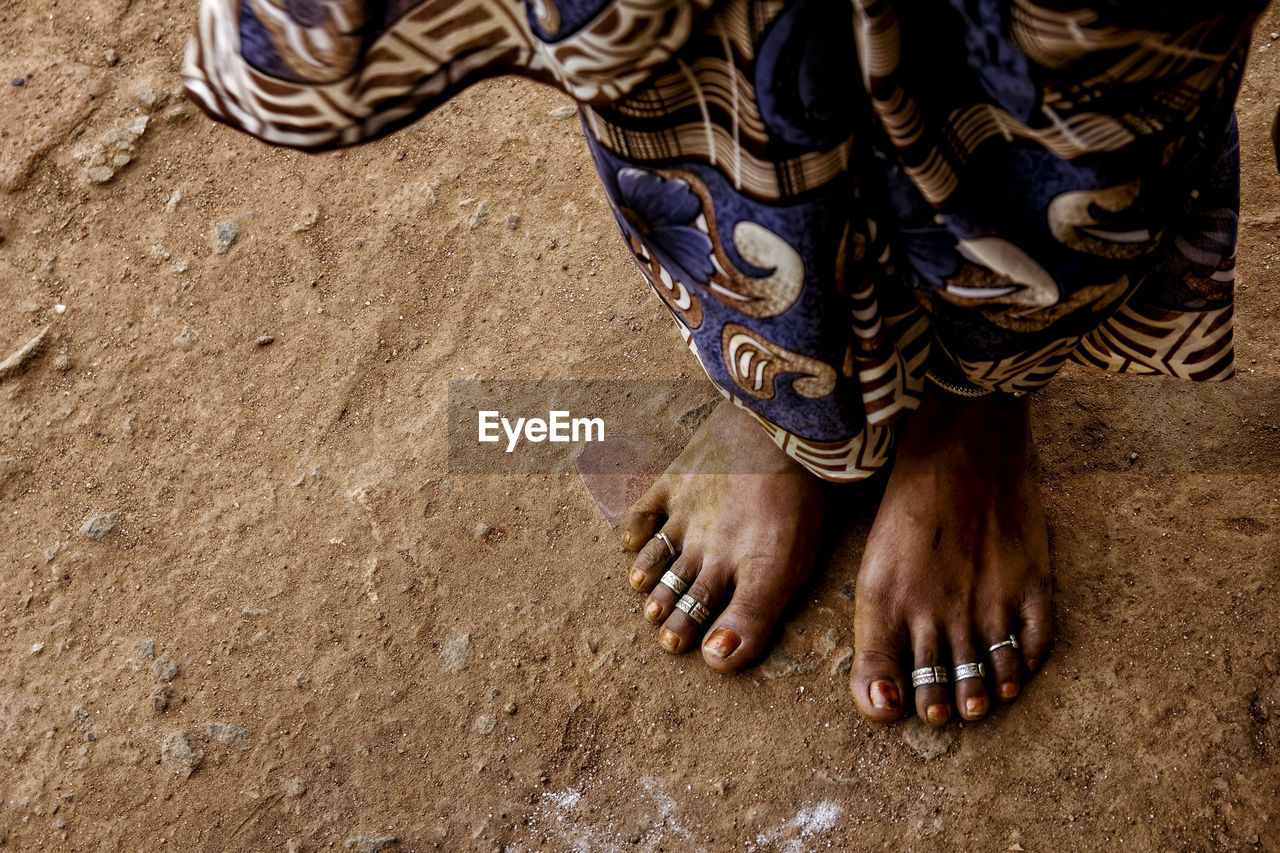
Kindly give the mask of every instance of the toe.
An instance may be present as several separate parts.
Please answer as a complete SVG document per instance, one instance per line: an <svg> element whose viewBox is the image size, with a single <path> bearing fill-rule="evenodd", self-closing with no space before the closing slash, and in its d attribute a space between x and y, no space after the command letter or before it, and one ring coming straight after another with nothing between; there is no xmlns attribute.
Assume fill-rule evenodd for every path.
<svg viewBox="0 0 1280 853"><path fill-rule="evenodd" d="M655 534L663 525L668 495L665 480L660 477L630 509L622 525L622 543L627 550L638 551L645 547Z"/></svg>
<svg viewBox="0 0 1280 853"><path fill-rule="evenodd" d="M902 667L906 642L905 631L882 618L882 612L866 613L861 602L855 620L855 655L851 676L851 687L858 710L869 719L880 722L896 719L902 715L904 708L904 697L908 695Z"/></svg>
<svg viewBox="0 0 1280 853"><path fill-rule="evenodd" d="M948 682L923 685L915 689L915 700L917 713L922 720L933 726L942 726L951 719L951 693ZM950 661L941 644L941 632L932 625L912 630L912 642L914 658L914 669L929 667L941 667L950 679Z"/></svg>
<svg viewBox="0 0 1280 853"><path fill-rule="evenodd" d="M666 542L671 541L672 547L678 547L679 540L673 531L666 530L672 526L668 523L662 532L667 537L667 541L655 535L641 549L631 567L629 574L629 582L634 589L643 592L650 592L674 557Z"/></svg>
<svg viewBox="0 0 1280 853"><path fill-rule="evenodd" d="M963 664L982 664L982 669L985 670L984 658L978 652L972 639L972 633L966 630L957 630L948 635L953 658L951 676L954 683L955 706L961 717L970 721L980 719L987 714L990 704L985 679L981 676L958 678L954 668Z"/></svg>
<svg viewBox="0 0 1280 853"><path fill-rule="evenodd" d="M983 632L983 647L988 666L988 671L995 695L1000 701L1009 702L1016 698L1020 691L1022 680L1021 654L1008 640L1017 638L1011 629L1007 618L1001 617L998 622L993 620L992 626Z"/></svg>
<svg viewBox="0 0 1280 853"><path fill-rule="evenodd" d="M706 625L710 623L710 615L702 624L690 614L673 607L659 631L659 643L665 650L674 654L682 653L696 645ZM723 568L703 565L685 595L694 601L701 603L710 614L714 615L725 598L730 577L729 572Z"/></svg>
<svg viewBox="0 0 1280 853"><path fill-rule="evenodd" d="M737 671L755 661L765 650L784 609L802 578L799 572L787 571L782 567L770 565L759 570L740 566L734 573L734 589L729 603L708 631L702 646L704 660L713 668L724 672Z"/></svg>
<svg viewBox="0 0 1280 853"><path fill-rule="evenodd" d="M1022 657L1028 672L1035 672L1046 658L1052 645L1053 633L1050 599L1047 593L1037 593L1028 597L1021 608L1022 627L1020 637L1022 648Z"/></svg>
<svg viewBox="0 0 1280 853"><path fill-rule="evenodd" d="M675 602L681 597L671 587L664 583L655 583L652 588L643 612L646 619L654 625L662 625L674 609ZM686 584L692 584L699 573L699 563L690 555L682 554L669 569Z"/></svg>

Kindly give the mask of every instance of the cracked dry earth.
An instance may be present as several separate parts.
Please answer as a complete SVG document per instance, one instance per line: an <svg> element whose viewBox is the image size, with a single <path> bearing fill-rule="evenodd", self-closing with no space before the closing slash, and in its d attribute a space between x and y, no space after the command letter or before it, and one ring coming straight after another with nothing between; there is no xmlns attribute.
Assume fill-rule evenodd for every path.
<svg viewBox="0 0 1280 853"><path fill-rule="evenodd" d="M535 85L503 79L477 86L415 127L368 147L314 156L270 148L204 120L175 92L192 5L146 0L0 0L0 358L49 331L0 376L0 841L15 850L402 850L1279 849L1280 655L1276 647L1280 520L1280 187L1267 136L1280 89L1280 12L1263 19L1240 103L1245 173L1238 311L1238 379L1215 389L1118 379L1070 368L1035 408L1057 582L1057 649L1021 699L982 723L929 731L914 721L882 726L860 720L847 689L853 582L872 509L853 500L825 572L804 591L767 663L735 678L659 650L626 583L627 559L577 474L451 475L447 463L448 379L473 378L696 379L699 369L630 264L563 98Z"/></svg>

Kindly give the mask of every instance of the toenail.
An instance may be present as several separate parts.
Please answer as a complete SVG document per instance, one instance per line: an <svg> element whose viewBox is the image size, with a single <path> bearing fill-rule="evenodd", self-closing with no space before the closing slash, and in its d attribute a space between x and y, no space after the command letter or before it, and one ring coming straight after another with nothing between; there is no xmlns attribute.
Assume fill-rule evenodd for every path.
<svg viewBox="0 0 1280 853"><path fill-rule="evenodd" d="M644 572L638 569L632 571L630 578L631 585L638 590L641 586L646 576Z"/></svg>
<svg viewBox="0 0 1280 853"><path fill-rule="evenodd" d="M1029 671L1035 671L1038 667L1039 663L1038 659L1034 658L1026 658L1026 665Z"/></svg>
<svg viewBox="0 0 1280 853"><path fill-rule="evenodd" d="M971 717L975 717L980 716L986 712L986 703L981 697L969 697L965 703L966 713Z"/></svg>
<svg viewBox="0 0 1280 853"><path fill-rule="evenodd" d="M664 628L659 635L659 642L666 651L675 652L679 645L679 637L669 630Z"/></svg>
<svg viewBox="0 0 1280 853"><path fill-rule="evenodd" d="M625 532L622 537L622 540L624 547L629 547L631 543L632 537L630 532Z"/></svg>
<svg viewBox="0 0 1280 853"><path fill-rule="evenodd" d="M890 681L881 680L872 683L870 690L870 696L873 706L880 710L895 710L899 707L900 697L896 684Z"/></svg>
<svg viewBox="0 0 1280 853"><path fill-rule="evenodd" d="M741 644L741 638L732 630L725 628L716 628L704 643L704 649L714 656L720 658L725 658L732 654Z"/></svg>
<svg viewBox="0 0 1280 853"><path fill-rule="evenodd" d="M949 718L949 709L947 705L941 704L935 704L927 707L927 715L928 719L931 723L940 724L946 722Z"/></svg>
<svg viewBox="0 0 1280 853"><path fill-rule="evenodd" d="M647 620L654 623L658 621L661 614L661 606L656 600L650 600L645 608L644 614Z"/></svg>
<svg viewBox="0 0 1280 853"><path fill-rule="evenodd" d="M1005 682L1000 685L1000 694L1002 699L1008 701L1016 697L1018 692L1018 687L1016 683L1012 682Z"/></svg>

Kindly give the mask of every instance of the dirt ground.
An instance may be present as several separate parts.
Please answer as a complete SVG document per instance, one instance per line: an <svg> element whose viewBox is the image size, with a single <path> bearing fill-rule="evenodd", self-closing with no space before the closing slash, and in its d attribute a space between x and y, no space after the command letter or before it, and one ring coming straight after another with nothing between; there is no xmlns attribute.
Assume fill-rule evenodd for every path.
<svg viewBox="0 0 1280 853"><path fill-rule="evenodd" d="M855 576L875 494L854 494L828 566L795 608L769 664L736 678L660 651L625 580L626 558L577 473L450 474L446 425L449 379L667 379L701 373L631 264L594 178L576 121L551 114L568 103L553 91L510 79L478 85L419 125L368 147L314 156L271 148L206 120L175 92L194 4L146 0L0 0L0 359L49 327L38 349L0 379L0 842L15 850L378 850L539 850L1078 849L1280 850L1280 654L1277 650L1280 505L1280 192L1268 132L1280 95L1280 8L1263 20L1240 102L1245 172L1237 321L1238 379L1213 389L1068 371L1036 402L1057 585L1057 649L1021 699L986 722L927 732L915 720L883 727L860 720L846 686Z"/></svg>

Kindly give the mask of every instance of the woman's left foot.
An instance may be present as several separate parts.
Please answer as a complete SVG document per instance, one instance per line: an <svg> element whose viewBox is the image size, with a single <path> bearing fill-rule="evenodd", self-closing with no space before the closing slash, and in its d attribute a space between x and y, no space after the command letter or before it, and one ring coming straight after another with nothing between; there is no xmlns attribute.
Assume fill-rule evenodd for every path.
<svg viewBox="0 0 1280 853"><path fill-rule="evenodd" d="M967 721L982 718L992 706L990 686L999 700L1010 701L1019 694L1024 673L1034 671L1048 654L1052 638L1049 561L1046 528L1026 402L996 396L967 400L930 393L905 426L889 480L867 543L856 587L855 646L852 688L857 705L866 717L882 722L899 717L912 704L920 718L933 725L944 725L956 711ZM910 672L924 667L941 667L947 681L913 688ZM982 664L987 676L956 679L955 665Z"/></svg>

